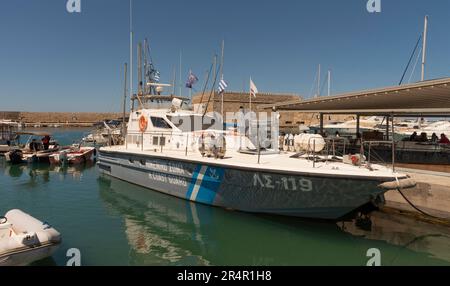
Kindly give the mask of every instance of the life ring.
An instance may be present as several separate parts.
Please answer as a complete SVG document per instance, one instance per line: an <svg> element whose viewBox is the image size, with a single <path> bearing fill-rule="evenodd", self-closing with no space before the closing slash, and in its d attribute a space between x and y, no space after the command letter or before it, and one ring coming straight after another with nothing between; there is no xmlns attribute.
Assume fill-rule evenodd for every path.
<svg viewBox="0 0 450 286"><path fill-rule="evenodd" d="M142 115L139 119L139 129L141 132L145 132L147 129L148 125L148 121L144 115Z"/></svg>

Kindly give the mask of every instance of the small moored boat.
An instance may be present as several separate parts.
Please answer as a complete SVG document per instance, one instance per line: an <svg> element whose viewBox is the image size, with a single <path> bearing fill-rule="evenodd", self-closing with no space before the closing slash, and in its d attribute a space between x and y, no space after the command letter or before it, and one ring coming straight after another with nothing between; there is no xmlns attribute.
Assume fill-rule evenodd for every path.
<svg viewBox="0 0 450 286"><path fill-rule="evenodd" d="M13 164L30 163L49 163L49 156L59 151L60 147L58 143L51 138L51 134L44 132L17 132L18 135L29 135L28 139L24 145L19 144L20 148L16 148L6 153L5 154L6 161Z"/></svg>
<svg viewBox="0 0 450 286"><path fill-rule="evenodd" d="M48 224L37 219L19 210L10 210L4 217L0 217L0 266L12 266L27 265L35 261L43 259L52 255L61 242L61 234Z"/></svg>
<svg viewBox="0 0 450 286"><path fill-rule="evenodd" d="M55 153L49 156L49 160L51 164L82 164L93 159L96 154L96 147L76 147L78 148L73 148Z"/></svg>

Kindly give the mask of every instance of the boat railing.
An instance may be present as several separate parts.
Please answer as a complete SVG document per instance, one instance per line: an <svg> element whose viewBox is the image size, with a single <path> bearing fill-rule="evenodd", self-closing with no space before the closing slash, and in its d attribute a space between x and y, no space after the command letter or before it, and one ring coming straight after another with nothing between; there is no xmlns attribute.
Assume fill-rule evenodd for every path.
<svg viewBox="0 0 450 286"><path fill-rule="evenodd" d="M343 148L342 155L346 154L347 147L350 143L348 138L342 137L334 137L332 138L324 138L326 145L327 155L329 155L330 151L330 146L331 148L331 152L333 157L335 157L337 155L336 148L337 143L338 143L342 142Z"/></svg>
<svg viewBox="0 0 450 286"><path fill-rule="evenodd" d="M361 144L361 154L365 155L365 148L364 148L367 144L368 148L367 167L371 169L372 146L372 145L376 144L379 145L381 144L386 145L390 145L392 152L392 168L395 172L395 151L396 143L393 139L392 141L362 141Z"/></svg>
<svg viewBox="0 0 450 286"><path fill-rule="evenodd" d="M200 136L201 132L184 132L162 131L147 131L143 133L141 132L128 132L127 137L125 141L125 146L128 150L128 145L133 144L144 152L144 148L150 150L163 152L166 146L171 146L172 140L177 140L184 145L184 149L172 148L171 151L182 151L187 156L189 152L193 152L189 147L195 144L190 140L194 140ZM203 134L215 133L213 134L221 133L219 129L218 131L213 130L203 131ZM149 149L144 145L144 139L149 138L150 144L151 148ZM234 134L233 136L242 137L246 137L241 134Z"/></svg>

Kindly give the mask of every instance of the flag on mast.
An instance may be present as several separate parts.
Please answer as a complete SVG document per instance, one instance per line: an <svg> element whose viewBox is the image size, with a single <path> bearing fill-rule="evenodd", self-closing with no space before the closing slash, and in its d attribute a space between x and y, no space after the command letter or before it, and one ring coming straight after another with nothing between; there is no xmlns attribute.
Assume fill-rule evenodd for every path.
<svg viewBox="0 0 450 286"><path fill-rule="evenodd" d="M256 97L256 95L258 92L258 90L256 86L252 80L251 78L250 81L250 95L253 95L251 96Z"/></svg>
<svg viewBox="0 0 450 286"><path fill-rule="evenodd" d="M194 84L196 84L198 81L198 79L192 72L191 70L189 73L189 76L186 83L186 87L192 89Z"/></svg>
<svg viewBox="0 0 450 286"><path fill-rule="evenodd" d="M228 86L226 82L224 81L226 80L221 79L218 86L218 91L219 93L223 93Z"/></svg>

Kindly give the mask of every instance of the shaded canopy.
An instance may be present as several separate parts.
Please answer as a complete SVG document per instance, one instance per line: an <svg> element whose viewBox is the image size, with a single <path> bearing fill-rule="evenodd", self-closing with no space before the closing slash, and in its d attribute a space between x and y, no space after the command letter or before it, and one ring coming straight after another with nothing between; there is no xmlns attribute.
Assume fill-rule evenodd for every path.
<svg viewBox="0 0 450 286"><path fill-rule="evenodd" d="M420 115L443 116L450 115L450 78L444 78L405 85L355 92L333 96L320 97L307 100L298 100L279 103L262 105L258 106L259 109L271 109L275 107L278 111L333 114L350 114L373 115L386 115L391 114L407 116L407 115L414 116Z"/></svg>

